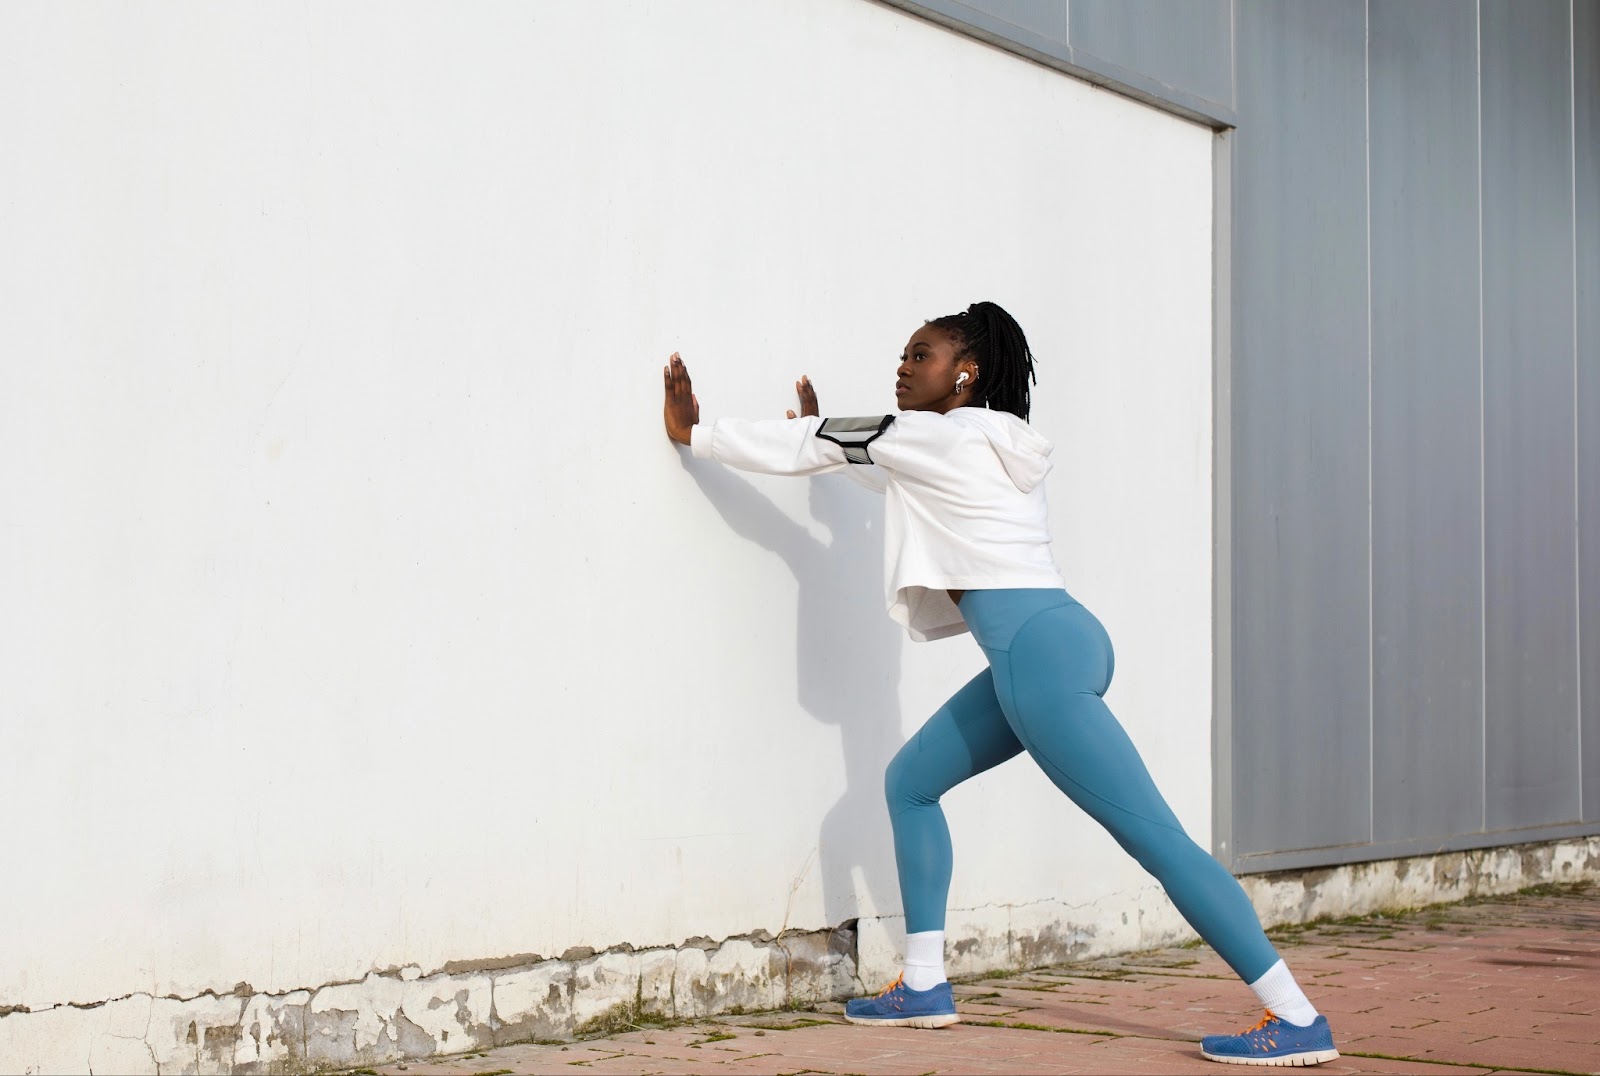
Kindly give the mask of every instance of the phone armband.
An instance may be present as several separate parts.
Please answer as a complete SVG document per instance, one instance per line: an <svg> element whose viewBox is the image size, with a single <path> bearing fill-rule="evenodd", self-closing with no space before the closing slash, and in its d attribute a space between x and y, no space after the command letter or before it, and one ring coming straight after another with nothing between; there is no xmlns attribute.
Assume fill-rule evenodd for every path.
<svg viewBox="0 0 1600 1076"><path fill-rule="evenodd" d="M818 427L815 436L835 443L841 446L848 462L852 464L869 465L874 463L867 446L877 438L894 422L896 416L892 414L878 416L834 418L825 419Z"/></svg>

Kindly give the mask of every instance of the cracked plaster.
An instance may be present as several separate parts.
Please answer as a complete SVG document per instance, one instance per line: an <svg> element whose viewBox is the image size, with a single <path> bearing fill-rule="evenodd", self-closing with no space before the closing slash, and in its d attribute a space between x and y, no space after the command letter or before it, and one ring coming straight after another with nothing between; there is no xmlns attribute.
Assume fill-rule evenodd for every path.
<svg viewBox="0 0 1600 1076"><path fill-rule="evenodd" d="M362 980L279 994L254 993L241 983L236 994L182 999L136 994L106 1002L0 1014L0 1070L24 1073L283 1073L373 1065L536 1039L567 1039L589 1022L647 1014L669 1019L695 1018L736 1009L769 1009L845 996L892 977L899 964L904 922L896 916L864 919L825 931L757 932L718 943L695 937L674 948L571 949L559 959L459 961L432 975L412 966L371 973ZM1537 883L1600 880L1600 836L1584 839L1247 877L1242 880L1267 925L1353 915L1512 892ZM1048 964L1170 944L1193 937L1159 888L1148 887L1135 894L1076 905L1049 900L951 910L949 969L957 975Z"/></svg>

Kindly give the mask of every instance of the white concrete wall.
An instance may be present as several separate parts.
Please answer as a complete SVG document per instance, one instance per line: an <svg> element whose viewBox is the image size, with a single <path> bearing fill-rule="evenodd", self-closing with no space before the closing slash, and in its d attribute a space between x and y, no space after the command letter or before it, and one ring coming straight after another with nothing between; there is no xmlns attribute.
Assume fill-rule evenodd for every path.
<svg viewBox="0 0 1600 1076"><path fill-rule="evenodd" d="M675 348L691 363L705 414L780 415L802 371L818 384L825 414L888 410L895 355L919 321L993 298L1020 318L1041 362L1035 421L1058 445L1050 489L1060 564L1118 645L1114 704L1191 833L1208 842L1210 785L1210 133L862 0L283 5L61 5L38 0L0 6L0 696L6 733L0 787L8 866L0 928L0 1006L46 1007L125 996L304 989L390 967L810 927L863 918L863 976L889 963L901 929L879 774L900 741L982 664L970 639L911 645L883 616L875 502L846 481L745 477L691 461L661 434L659 367ZM1139 870L1020 759L948 797L957 853L951 936L981 939L964 961L993 962L1050 925L1101 948L1171 937L1177 921Z"/></svg>

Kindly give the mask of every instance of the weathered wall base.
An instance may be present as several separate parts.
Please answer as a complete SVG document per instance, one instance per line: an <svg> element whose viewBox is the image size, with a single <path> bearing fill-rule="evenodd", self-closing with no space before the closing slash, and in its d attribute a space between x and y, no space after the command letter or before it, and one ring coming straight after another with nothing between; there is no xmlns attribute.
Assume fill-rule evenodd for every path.
<svg viewBox="0 0 1600 1076"><path fill-rule="evenodd" d="M900 961L901 921L896 917L860 921L829 931L756 934L715 943L695 938L676 948L575 950L558 959L527 957L449 965L429 975L414 966L373 973L360 981L280 994L260 994L241 983L233 995L180 999L137 994L103 1003L0 1014L0 1070L28 1073L278 1073L354 1067L540 1039L557 1039L641 1021L688 1019L739 1010L776 1009L846 996L892 976ZM1600 836L1589 838L1248 877L1243 884L1268 925L1361 914L1507 893L1536 884L1600 880ZM1169 944L1193 937L1159 890L1149 889L1130 902L1073 907L1051 901L953 911L949 924L948 968L955 976L1059 962Z"/></svg>
<svg viewBox="0 0 1600 1076"><path fill-rule="evenodd" d="M1325 868L1251 875L1241 879L1264 923L1271 925L1368 914L1381 911L1511 893L1530 886L1600 880L1600 835L1550 842L1427 855Z"/></svg>
<svg viewBox="0 0 1600 1076"><path fill-rule="evenodd" d="M643 1020L682 1020L735 1009L762 1010L814 1003L861 989L855 974L855 931L847 927L829 931L750 935L720 942L694 938L675 948L575 950L558 959L527 957L453 965L426 976L416 966L369 974L364 980L278 994L259 994L242 983L234 995L176 999L137 994L91 1006L64 1005L40 1012L15 1011L0 1017L0 1071L32 1073L294 1073L374 1064L533 1040L561 1039Z"/></svg>
<svg viewBox="0 0 1600 1076"><path fill-rule="evenodd" d="M954 977L977 975L998 969L1037 967L1112 954L1159 947L1180 942L1195 936L1160 888L1153 883L1131 894L1121 893L1089 904L1075 905L1053 900L950 910L947 917L946 969ZM903 916L858 920L857 970L862 981L870 985L887 983L901 970L905 930Z"/></svg>

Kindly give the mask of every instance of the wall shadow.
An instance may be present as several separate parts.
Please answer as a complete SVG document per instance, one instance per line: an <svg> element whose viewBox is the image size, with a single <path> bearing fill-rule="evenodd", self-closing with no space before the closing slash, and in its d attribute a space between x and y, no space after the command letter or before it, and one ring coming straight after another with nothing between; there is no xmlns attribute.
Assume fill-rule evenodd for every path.
<svg viewBox="0 0 1600 1076"><path fill-rule="evenodd" d="M806 528L790 518L752 484L723 466L685 459L684 466L734 532L779 555L799 583L796 670L800 705L818 721L838 728L846 781L844 792L822 819L818 855L828 925L858 918L862 904L853 875L859 870L872 906L882 915L900 907L891 833L882 791L884 770L901 743L898 689L904 632L885 616L882 534L884 514L883 497L836 473L809 478L811 515L829 531L829 541L820 541Z"/></svg>

